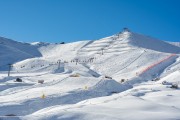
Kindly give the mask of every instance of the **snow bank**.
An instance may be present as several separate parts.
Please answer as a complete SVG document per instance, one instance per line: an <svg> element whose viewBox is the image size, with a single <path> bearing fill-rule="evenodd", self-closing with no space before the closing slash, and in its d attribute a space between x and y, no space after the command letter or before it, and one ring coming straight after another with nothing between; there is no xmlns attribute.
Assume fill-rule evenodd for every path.
<svg viewBox="0 0 180 120"><path fill-rule="evenodd" d="M94 86L88 89L91 91L96 91L109 94L116 93L118 93L126 90L131 88L131 86L129 85L125 85L121 84L114 80L102 80Z"/></svg>

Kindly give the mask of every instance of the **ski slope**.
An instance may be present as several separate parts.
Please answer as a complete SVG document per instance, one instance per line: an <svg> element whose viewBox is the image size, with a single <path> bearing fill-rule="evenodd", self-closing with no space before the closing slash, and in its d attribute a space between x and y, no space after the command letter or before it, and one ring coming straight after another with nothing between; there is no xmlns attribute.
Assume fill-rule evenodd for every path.
<svg viewBox="0 0 180 120"><path fill-rule="evenodd" d="M94 41L89 40L63 44L54 44L38 42L32 43L30 44L18 42L4 38L0 38L0 58L0 119L25 120L49 120L64 119L75 120L79 119L92 120L92 119L99 120L120 120L118 119L126 120L130 119L137 120L172 120L176 120L180 118L180 93L179 88L175 89L171 88L172 84L176 84L180 86L180 48L166 42L162 41L136 33L128 31L124 31L117 34ZM9 78L7 75L9 62L12 66ZM22 79L22 82L17 82L16 78ZM45 82L42 84L37 82L40 80Z"/></svg>

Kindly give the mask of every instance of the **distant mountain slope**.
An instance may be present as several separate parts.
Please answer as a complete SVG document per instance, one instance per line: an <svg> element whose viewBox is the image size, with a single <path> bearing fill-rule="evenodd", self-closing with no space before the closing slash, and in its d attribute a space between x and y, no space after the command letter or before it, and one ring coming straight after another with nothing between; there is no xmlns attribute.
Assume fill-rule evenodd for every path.
<svg viewBox="0 0 180 120"><path fill-rule="evenodd" d="M0 37L0 70L5 69L7 69L7 64L12 64L19 61L29 58L40 56L41 56L41 54L38 49L38 47L31 45L27 43L23 43L14 41L6 38Z"/></svg>
<svg viewBox="0 0 180 120"><path fill-rule="evenodd" d="M71 61L74 59L79 59L83 61L87 61L90 58L99 58L103 53L104 55L103 60L101 61L106 61L106 59L112 59L113 55L120 55L121 59L121 55L125 55L129 53L130 55L131 51L135 51L135 56L131 56L127 59L132 60L138 57L139 53L140 55L142 54L138 52L140 51L144 51L149 50L153 51L160 52L163 54L168 53L176 53L176 54L180 53L180 47L175 46L166 42L162 41L149 37L132 32L128 31L124 31L120 33L107 37L98 40L90 41L81 41L64 44L52 44L40 42L32 43L31 44L18 42L8 39L0 37L0 69L1 71L4 67L2 66L7 66L8 63L14 63L28 58L39 57L43 56L43 60L48 60L52 61L57 62L57 60L66 61Z"/></svg>
<svg viewBox="0 0 180 120"><path fill-rule="evenodd" d="M128 31L123 31L123 32L107 37L97 40L94 41L90 44L89 44L80 50L79 51L79 55L86 55L101 54L103 49L104 53L118 54L121 52L123 52L131 50L138 48L153 50L155 51L167 53L180 53L180 48L164 41L158 40L154 38L149 37L136 33Z"/></svg>
<svg viewBox="0 0 180 120"><path fill-rule="evenodd" d="M170 44L180 47L180 42L167 42Z"/></svg>
<svg viewBox="0 0 180 120"><path fill-rule="evenodd" d="M19 50L27 53L28 54L29 54L33 56L39 56L42 54L38 51L37 47L27 43L23 43L19 42L9 39L1 37L0 38L0 44L6 46L18 49Z"/></svg>
<svg viewBox="0 0 180 120"><path fill-rule="evenodd" d="M90 42L88 41L79 41L77 42L70 43L64 44L51 44L47 46L42 46L44 47L39 48L39 50L41 53L43 57L49 58L53 58L55 60L61 59L62 60L67 60L65 61L70 60L76 58L78 51L79 50L84 46Z"/></svg>
<svg viewBox="0 0 180 120"><path fill-rule="evenodd" d="M180 48L176 46L170 44L164 41L159 40L149 37L142 35L136 33L130 32L128 37L126 38L129 42L130 44L140 47L153 50L161 52L172 53L180 53Z"/></svg>

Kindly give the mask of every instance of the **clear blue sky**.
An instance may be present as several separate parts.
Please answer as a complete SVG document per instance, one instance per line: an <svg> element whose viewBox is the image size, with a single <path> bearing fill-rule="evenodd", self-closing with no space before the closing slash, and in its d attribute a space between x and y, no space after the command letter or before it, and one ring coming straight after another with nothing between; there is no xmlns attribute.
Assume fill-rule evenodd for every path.
<svg viewBox="0 0 180 120"><path fill-rule="evenodd" d="M175 41L180 41L180 0L0 0L0 36L10 38L18 41L31 42L35 41L54 42L59 42L63 41L68 42L82 40L93 40L112 35L116 33L121 31L123 27L127 27L135 32L140 33L154 37L162 40Z"/></svg>

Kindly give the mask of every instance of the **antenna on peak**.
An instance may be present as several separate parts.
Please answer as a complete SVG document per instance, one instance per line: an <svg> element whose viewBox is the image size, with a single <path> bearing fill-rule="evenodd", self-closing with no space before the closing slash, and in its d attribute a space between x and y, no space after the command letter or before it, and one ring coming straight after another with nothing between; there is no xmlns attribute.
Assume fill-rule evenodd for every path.
<svg viewBox="0 0 180 120"><path fill-rule="evenodd" d="M120 37L121 34L125 34L123 33L126 32L125 35L128 31L129 32L131 31L126 27L124 27L122 31L122 32L117 33L115 38L112 39L115 40L115 39Z"/></svg>
<svg viewBox="0 0 180 120"><path fill-rule="evenodd" d="M123 30L123 32L130 32L130 30L126 27L124 27Z"/></svg>

